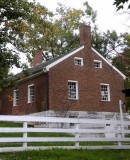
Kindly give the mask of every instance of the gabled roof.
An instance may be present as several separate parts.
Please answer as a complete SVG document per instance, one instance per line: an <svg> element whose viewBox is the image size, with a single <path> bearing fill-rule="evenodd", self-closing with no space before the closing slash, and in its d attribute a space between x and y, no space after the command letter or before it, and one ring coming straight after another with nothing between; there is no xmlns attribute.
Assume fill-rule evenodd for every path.
<svg viewBox="0 0 130 160"><path fill-rule="evenodd" d="M69 57L73 55L84 48L84 46L81 46L81 47L73 51L68 54L64 55L52 63L51 63L47 66L46 67L47 71L50 71L48 70L57 64L61 62Z"/></svg>
<svg viewBox="0 0 130 160"><path fill-rule="evenodd" d="M29 73L34 74L41 71L45 72L49 71L49 69L61 62L69 57L73 55L79 51L80 51L85 47L83 46L82 46L77 49L69 53L65 54L62 55L54 58L50 60L36 66L32 68L30 68L28 69ZM126 76L115 67L108 61L98 52L93 48L91 49L104 61L110 66L120 75L124 78L122 79L126 79Z"/></svg>
<svg viewBox="0 0 130 160"><path fill-rule="evenodd" d="M33 74L34 73L36 73L40 71L46 71L44 72L49 71L49 69L56 65L57 64L61 62L69 57L73 55L84 48L84 46L82 46L77 49L73 51L66 54L64 54L60 56L54 58L50 60L36 66L32 68L29 68L28 71Z"/></svg>

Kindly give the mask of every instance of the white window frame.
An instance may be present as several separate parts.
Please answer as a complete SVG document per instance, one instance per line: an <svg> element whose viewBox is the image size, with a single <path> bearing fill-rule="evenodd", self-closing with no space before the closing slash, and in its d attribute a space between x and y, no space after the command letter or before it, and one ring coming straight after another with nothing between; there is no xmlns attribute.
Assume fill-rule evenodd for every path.
<svg viewBox="0 0 130 160"><path fill-rule="evenodd" d="M13 93L13 106L18 106L18 101L19 97L18 93L18 89L16 90L14 90Z"/></svg>
<svg viewBox="0 0 130 160"><path fill-rule="evenodd" d="M79 57L74 57L74 65L81 66L83 66L83 58ZM81 64L80 64L76 61L81 61Z"/></svg>
<svg viewBox="0 0 130 160"><path fill-rule="evenodd" d="M102 68L102 61L98 60L94 60L94 69L95 68ZM95 66L95 63L98 63L99 65L99 67L97 66Z"/></svg>
<svg viewBox="0 0 130 160"><path fill-rule="evenodd" d="M102 83L100 84L101 96L101 101L108 102L110 101L110 85L108 84ZM102 86L106 86L107 87L107 91L103 91ZM104 96L104 97L103 98L103 96ZM105 97L106 97L106 98L105 99Z"/></svg>
<svg viewBox="0 0 130 160"><path fill-rule="evenodd" d="M68 99L74 100L78 100L79 99L78 92L78 81L70 80L68 80ZM73 97L72 92L73 91L70 91L69 83L74 83L76 88L74 89L77 90L73 93L75 97ZM69 96L69 94L70 94L70 95Z"/></svg>
<svg viewBox="0 0 130 160"><path fill-rule="evenodd" d="M32 85L28 85L28 103L30 103L34 102L34 98L33 97L33 101L31 97L35 95L31 95L31 87L34 87L34 84L30 84Z"/></svg>

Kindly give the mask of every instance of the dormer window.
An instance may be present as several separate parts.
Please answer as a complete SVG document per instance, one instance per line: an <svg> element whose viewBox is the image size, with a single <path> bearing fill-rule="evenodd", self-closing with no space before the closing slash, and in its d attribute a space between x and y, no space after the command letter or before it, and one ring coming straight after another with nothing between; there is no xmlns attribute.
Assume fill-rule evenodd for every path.
<svg viewBox="0 0 130 160"><path fill-rule="evenodd" d="M98 60L94 60L94 68L102 68L102 61Z"/></svg>
<svg viewBox="0 0 130 160"><path fill-rule="evenodd" d="M83 66L83 58L78 57L74 57L74 64L79 66Z"/></svg>

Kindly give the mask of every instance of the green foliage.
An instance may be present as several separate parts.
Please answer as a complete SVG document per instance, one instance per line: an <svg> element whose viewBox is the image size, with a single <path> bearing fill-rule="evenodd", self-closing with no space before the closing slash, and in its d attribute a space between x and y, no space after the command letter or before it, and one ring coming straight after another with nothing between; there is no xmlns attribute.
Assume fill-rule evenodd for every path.
<svg viewBox="0 0 130 160"><path fill-rule="evenodd" d="M46 51L49 48L46 48L46 44L48 44L48 41L50 37L49 35L51 34L51 27L53 26L49 19L49 18L53 16L53 14L47 10L48 9L43 6L42 7L39 3L37 4L33 4L35 5L31 8L30 17L30 18L27 24L27 29L24 35L24 39L20 39L19 42L19 48L20 48L22 52L26 53L28 59L30 63L32 62L32 58L33 56L36 52L38 50Z"/></svg>
<svg viewBox="0 0 130 160"><path fill-rule="evenodd" d="M113 58L113 65L114 65L123 73L128 77L130 77L130 71L129 73L130 69L130 43L129 36L125 37L124 38L124 48L121 54L120 52L116 57Z"/></svg>
<svg viewBox="0 0 130 160"><path fill-rule="evenodd" d="M130 97L126 97L125 102L126 107L127 111L129 111L130 113Z"/></svg>
<svg viewBox="0 0 130 160"><path fill-rule="evenodd" d="M106 58L109 59L111 59L117 52L118 54L118 49L122 47L123 45L122 39L122 35L119 35L115 32L117 31L109 31L109 30L105 33L103 33L99 32L97 28L94 28L96 29L92 31L92 44L95 49Z"/></svg>
<svg viewBox="0 0 130 160"><path fill-rule="evenodd" d="M125 102L126 110L130 112L130 98L129 95L128 97L126 93L126 95ZM130 80L128 79L127 78L124 82L124 89L126 90L130 89Z"/></svg>
<svg viewBox="0 0 130 160"><path fill-rule="evenodd" d="M1 91L4 85L4 88L13 83L7 80L9 69L13 66L20 67L24 68L24 73L27 74L27 67L20 63L19 52L25 53L31 65L32 61L32 58L38 49L43 51L43 59L46 60L59 55L67 53L76 48L79 47L79 36L78 32L79 26L83 23L88 24L92 26L92 44L94 48L106 58L111 58L113 53L117 52L117 48L123 44L126 46L130 46L130 37L127 33L124 37L124 42L122 43L121 37L117 35L116 31L108 31L104 33L99 32L97 25L96 27L96 22L97 12L93 10L91 6L86 1L83 5L83 9L76 9L67 7L59 3L55 13L50 12L47 8L43 6L38 3L32 2L25 0L12 0L4 1L6 0L1 0L0 5L0 40L0 89Z"/></svg>
<svg viewBox="0 0 130 160"><path fill-rule="evenodd" d="M115 67L116 65L116 69L117 68L123 73L126 75L127 75L128 71L124 62L122 56L117 56L115 57L114 57L112 62Z"/></svg>
<svg viewBox="0 0 130 160"><path fill-rule="evenodd" d="M35 24L36 19L38 20L37 25L42 19L39 15L40 12L44 12L45 17L48 13L47 10L34 2L29 2L26 0L12 0L4 1L6 0L1 0L0 3L0 52L0 91L11 83L12 83L11 77L7 80L6 78L8 77L9 69L13 66L15 66L19 68L23 68L25 72L25 65L21 64L19 54L20 51L25 51L25 47L26 41L29 38L25 35L29 32L30 26L31 25Z"/></svg>
<svg viewBox="0 0 130 160"><path fill-rule="evenodd" d="M129 10L130 6L129 0L115 0L113 4L114 5L116 6L117 10L123 9L124 7L124 5L126 2Z"/></svg>
<svg viewBox="0 0 130 160"><path fill-rule="evenodd" d="M1 0L0 5L0 46L0 90L2 90L3 86L5 86L7 80L4 79L8 76L8 72L11 66L12 67L14 64L16 67L20 67L19 55L18 54L15 49L17 49L17 44L16 42L19 37L22 38L23 38L23 29L21 26L25 20L26 19L27 19L29 12L29 5L30 3L25 2L27 1L22 0L16 1L18 0L9 0L7 1ZM11 44L15 47L13 49L12 46L8 47L10 43Z"/></svg>
<svg viewBox="0 0 130 160"><path fill-rule="evenodd" d="M30 10L30 6L31 8L32 4L24 0L18 0L20 1L14 0L9 0L7 1L1 0L0 7L0 23L1 25L0 36L1 34L0 39L1 52L2 54L7 53L9 53L12 57L13 60L13 54L15 58L16 56L16 55L18 47L18 39L23 38L24 38L24 33L26 30L26 22L28 21ZM12 46L16 48L15 49L11 47L7 47L7 43L9 46L9 44L14 45ZM13 61L9 64L13 64L12 65L16 63L16 61ZM13 49L10 49L11 48ZM15 53L12 53L13 52ZM18 56L17 57L18 59Z"/></svg>
<svg viewBox="0 0 130 160"><path fill-rule="evenodd" d="M62 4L58 3L58 7L56 8L56 12L52 14L50 14L50 19L46 18L44 15L44 19L42 18L42 22L41 20L40 22L38 18L35 18L35 23L32 27L32 29L30 25L30 30L26 33L27 40L25 44L26 52L32 53L32 57L38 49L43 51L43 56L44 60L48 60L50 58L55 57L59 55L67 53L72 50L78 47L79 45L79 35L77 31L82 22L83 24L85 19L86 22L87 20L92 22L93 23L95 17L96 20L96 14L88 4L89 3L84 4L85 10L85 11L79 9L69 8ZM39 14L41 18L42 16L43 18L43 14L41 11ZM36 17L34 16L33 16L31 17Z"/></svg>
<svg viewBox="0 0 130 160"><path fill-rule="evenodd" d="M86 7L85 11L86 15L86 18L90 18L90 23L91 21L94 25L95 24L97 16L97 11L94 11L92 7L89 5L87 1L84 3L85 8Z"/></svg>
<svg viewBox="0 0 130 160"><path fill-rule="evenodd" d="M124 82L124 89L130 89L130 80L127 78Z"/></svg>

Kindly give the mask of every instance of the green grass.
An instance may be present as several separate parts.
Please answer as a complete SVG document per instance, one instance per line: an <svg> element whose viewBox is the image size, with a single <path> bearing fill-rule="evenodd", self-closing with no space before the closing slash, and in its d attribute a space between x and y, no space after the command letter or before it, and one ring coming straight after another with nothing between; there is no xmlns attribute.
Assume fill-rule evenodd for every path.
<svg viewBox="0 0 130 160"><path fill-rule="evenodd" d="M128 150L62 150L54 149L52 150L46 150L32 151L8 153L0 153L0 159L3 160L130 160L130 151Z"/></svg>
<svg viewBox="0 0 130 160"><path fill-rule="evenodd" d="M48 150L28 151L20 152L4 153L0 153L0 160L130 160L130 151L128 150L63 150L53 149L52 150ZM37 142L35 143L28 143L28 146L73 146L76 144L72 142ZM28 136L31 137L73 137L73 135L72 134L60 133L28 133ZM83 146L92 146L111 145L117 145L117 142L80 142L80 145ZM22 124L0 122L0 127L22 127ZM22 137L22 133L0 133L0 137ZM17 147L22 146L22 143L0 143L0 147Z"/></svg>
<svg viewBox="0 0 130 160"><path fill-rule="evenodd" d="M48 133L49 132L41 133L43 132L39 133L41 132L37 133L39 132L35 132L31 133L28 133L28 137L75 137L71 134L65 133L52 133L54 132Z"/></svg>
<svg viewBox="0 0 130 160"><path fill-rule="evenodd" d="M1 122L0 120L0 127L22 127L23 126L22 123L18 123L6 122Z"/></svg>
<svg viewBox="0 0 130 160"><path fill-rule="evenodd" d="M28 146L73 146L76 144L73 142L31 142L33 143L28 143ZM39 133L35 132L37 133L28 133L28 137L74 137L74 135L66 133ZM114 145L118 145L118 142L80 142L80 146L99 146ZM20 123L4 122L0 122L0 127L22 127L22 124ZM23 135L23 133L0 133L0 137L22 137ZM0 147L15 147L22 146L22 143L0 143ZM121 143L124 144L126 144L126 142ZM127 144L130 144L128 141Z"/></svg>
<svg viewBox="0 0 130 160"><path fill-rule="evenodd" d="M65 133L45 133L39 132L41 133L33 132L32 133L28 133L28 137L75 137L71 134ZM74 143L70 142L57 142L59 143L55 142L31 142L33 143L28 143L28 146L74 146ZM22 124L20 123L3 122L0 122L0 127L22 127ZM0 133L0 137L22 137L23 135L23 133ZM14 146L18 147L22 146L22 143L0 143L0 147L16 147Z"/></svg>

